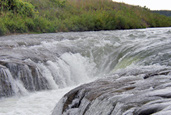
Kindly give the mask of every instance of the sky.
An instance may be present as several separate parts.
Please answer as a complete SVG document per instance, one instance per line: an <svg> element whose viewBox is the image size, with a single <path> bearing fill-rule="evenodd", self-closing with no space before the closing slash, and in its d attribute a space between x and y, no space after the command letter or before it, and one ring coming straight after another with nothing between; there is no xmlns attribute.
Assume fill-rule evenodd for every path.
<svg viewBox="0 0 171 115"><path fill-rule="evenodd" d="M150 9L153 10L171 10L171 0L112 0L118 2L122 2L133 5L138 5L144 7L145 6Z"/></svg>

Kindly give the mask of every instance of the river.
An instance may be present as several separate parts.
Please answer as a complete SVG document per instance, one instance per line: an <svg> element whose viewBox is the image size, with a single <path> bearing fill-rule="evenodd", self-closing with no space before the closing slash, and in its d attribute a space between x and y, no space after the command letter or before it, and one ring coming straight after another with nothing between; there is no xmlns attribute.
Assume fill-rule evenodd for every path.
<svg viewBox="0 0 171 115"><path fill-rule="evenodd" d="M43 34L16 35L0 37L0 98L0 115L50 115L52 112L56 104L62 96L70 90L79 85L93 81L97 79L110 77L114 73L125 73L125 69L127 73L133 72L133 67L136 72L139 70L149 71L156 71L162 68L171 69L171 28L151 28L147 29L120 30L112 31L84 32L57 33Z"/></svg>

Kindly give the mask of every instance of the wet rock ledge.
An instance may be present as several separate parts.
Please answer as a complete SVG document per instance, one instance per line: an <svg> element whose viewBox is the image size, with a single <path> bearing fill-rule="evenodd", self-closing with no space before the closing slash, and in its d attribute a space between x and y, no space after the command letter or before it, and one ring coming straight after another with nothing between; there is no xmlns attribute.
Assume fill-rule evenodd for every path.
<svg viewBox="0 0 171 115"><path fill-rule="evenodd" d="M165 68L163 69L159 69L154 71L150 71L147 69L142 71L138 70L132 70L132 72L127 71L120 73L111 75L111 77L106 78L95 81L94 82L82 85L72 90L65 95L58 103L54 109L52 115L151 115L149 114L158 115L171 115L171 70Z"/></svg>

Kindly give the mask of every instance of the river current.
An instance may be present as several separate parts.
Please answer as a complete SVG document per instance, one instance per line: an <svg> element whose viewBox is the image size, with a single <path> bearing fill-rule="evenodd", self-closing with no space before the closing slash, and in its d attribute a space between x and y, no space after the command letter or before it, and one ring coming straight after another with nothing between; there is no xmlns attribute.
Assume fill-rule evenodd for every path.
<svg viewBox="0 0 171 115"><path fill-rule="evenodd" d="M150 29L118 30L114 31L83 32L56 33L48 34L15 35L0 37L0 115L50 115L52 112L56 104L63 95L75 87L79 85L93 81L97 79L111 77L115 73L119 75L132 73L141 74L142 71L157 71L161 69L171 69L171 28L152 28Z"/></svg>

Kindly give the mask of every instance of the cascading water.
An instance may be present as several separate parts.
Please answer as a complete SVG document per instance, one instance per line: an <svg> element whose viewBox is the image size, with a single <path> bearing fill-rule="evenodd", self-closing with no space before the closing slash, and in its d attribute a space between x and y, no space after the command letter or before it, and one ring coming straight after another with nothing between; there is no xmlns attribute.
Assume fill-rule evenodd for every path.
<svg viewBox="0 0 171 115"><path fill-rule="evenodd" d="M33 35L18 35L2 37L0 39L0 98L1 96L0 114L5 115L11 115L15 114L22 115L47 115L51 113L58 100L68 91L77 85L86 83L94 80L98 78L112 77L115 72L118 76L140 74L158 71L164 68L170 71L171 59L170 45L171 43L171 28L161 28L159 29L126 30L122 31L111 31L89 32L47 34Z"/></svg>

